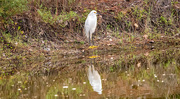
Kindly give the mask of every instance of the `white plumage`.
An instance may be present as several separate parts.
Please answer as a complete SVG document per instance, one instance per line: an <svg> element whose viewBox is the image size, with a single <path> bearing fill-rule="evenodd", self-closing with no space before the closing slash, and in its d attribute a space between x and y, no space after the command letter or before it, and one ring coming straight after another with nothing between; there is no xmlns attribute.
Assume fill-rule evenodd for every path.
<svg viewBox="0 0 180 99"><path fill-rule="evenodd" d="M97 12L94 10L92 10L88 15L87 19L86 19L84 28L86 36L89 41L88 41L90 44L91 45L92 34L94 33L97 25Z"/></svg>

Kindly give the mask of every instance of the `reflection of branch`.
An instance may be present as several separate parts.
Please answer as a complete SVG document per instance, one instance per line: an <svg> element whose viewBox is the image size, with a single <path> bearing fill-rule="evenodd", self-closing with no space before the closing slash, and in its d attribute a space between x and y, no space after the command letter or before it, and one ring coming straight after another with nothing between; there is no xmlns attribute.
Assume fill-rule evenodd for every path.
<svg viewBox="0 0 180 99"><path fill-rule="evenodd" d="M166 95L166 98L168 98L170 93L170 88L169 86L168 91Z"/></svg>

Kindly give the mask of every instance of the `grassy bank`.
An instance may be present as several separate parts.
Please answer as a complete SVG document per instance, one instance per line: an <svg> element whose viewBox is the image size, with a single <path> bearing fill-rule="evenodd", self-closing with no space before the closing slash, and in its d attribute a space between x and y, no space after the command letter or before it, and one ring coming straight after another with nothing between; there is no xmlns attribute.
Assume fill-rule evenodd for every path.
<svg viewBox="0 0 180 99"><path fill-rule="evenodd" d="M13 66L10 68L6 68L0 67L5 72L9 72L16 71L17 68L22 68L18 64L21 63L22 67L27 61L30 63L34 61L34 60L38 60L43 62L47 61L47 56L57 54L61 56L68 55L78 55L82 54L89 55L89 53L86 38L84 37L83 30L85 20L89 12L94 9L101 13L102 15L98 17L98 24L95 35L95 44L99 46L98 50L107 49L107 50L118 49L144 49L149 50L158 49L164 49L170 46L179 47L180 41L180 10L179 8L180 2L175 0L170 2L170 0L158 2L149 0L116 0L118 1L104 0L99 1L97 0L67 0L69 1L61 0L2 0L0 4L0 61L4 64L17 62L18 63L17 66ZM35 70L32 68L40 65L37 63L32 67L26 71ZM41 68L36 69L40 70Z"/></svg>

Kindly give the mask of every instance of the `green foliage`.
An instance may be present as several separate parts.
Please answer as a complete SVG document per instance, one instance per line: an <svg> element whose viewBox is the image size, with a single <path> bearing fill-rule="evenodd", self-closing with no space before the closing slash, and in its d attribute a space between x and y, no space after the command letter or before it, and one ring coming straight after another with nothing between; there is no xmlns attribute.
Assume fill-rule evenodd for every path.
<svg viewBox="0 0 180 99"><path fill-rule="evenodd" d="M67 24L67 22L72 20L75 21L73 20L78 19L80 23L84 21L85 19L82 20L82 19L77 13L73 11L67 12L63 12L58 16L53 16L50 11L51 10L49 10L46 8L40 8L42 9L38 9L37 11L39 15L42 19L44 22L52 24L56 23L60 23L58 24L62 27L65 27Z"/></svg>
<svg viewBox="0 0 180 99"><path fill-rule="evenodd" d="M77 19L79 16L76 12L72 11L68 12L63 12L58 16L58 20L59 20L61 24L59 24L63 27L67 26L66 25L67 20L68 21ZM63 23L63 24L62 25L62 23Z"/></svg>
<svg viewBox="0 0 180 99"><path fill-rule="evenodd" d="M178 1L171 1L171 3L172 5L177 4L178 4Z"/></svg>
<svg viewBox="0 0 180 99"><path fill-rule="evenodd" d="M10 47L12 49L11 45L9 45L11 44L15 46L22 47L22 46L26 46L26 43L22 41L23 40L19 38L22 38L22 31L17 31L17 35L15 36L14 36L9 33L2 32L2 34L4 38L3 40L2 37L0 41L6 41L6 42L10 43L10 44L6 44L6 46L4 44L4 48L5 47ZM19 28L19 27L18 26L18 28ZM6 40L4 40L4 39L5 39Z"/></svg>
<svg viewBox="0 0 180 99"><path fill-rule="evenodd" d="M27 10L28 8L27 3L29 2L26 0L1 0L0 3L0 17L6 18L10 16L14 15L18 13L20 13Z"/></svg>
<svg viewBox="0 0 180 99"><path fill-rule="evenodd" d="M48 91L46 95L46 99L50 99L56 97L54 96L58 93L58 89L56 89L52 87L48 90Z"/></svg>
<svg viewBox="0 0 180 99"><path fill-rule="evenodd" d="M84 41L80 41L80 44L84 45L82 44L86 43Z"/></svg>
<svg viewBox="0 0 180 99"><path fill-rule="evenodd" d="M146 16L144 15L148 12L145 11L145 9L141 9L137 7L135 7L133 13L133 15L135 15L139 21L140 20L144 17L142 16Z"/></svg>
<svg viewBox="0 0 180 99"><path fill-rule="evenodd" d="M121 20L124 16L125 15L121 12L119 12L117 16L117 19Z"/></svg>
<svg viewBox="0 0 180 99"><path fill-rule="evenodd" d="M76 0L68 0L68 4L70 5L76 2Z"/></svg>
<svg viewBox="0 0 180 99"><path fill-rule="evenodd" d="M106 29L109 30L113 29L113 26L111 24L107 24L107 25Z"/></svg>
<svg viewBox="0 0 180 99"><path fill-rule="evenodd" d="M51 10L49 10L46 8L41 9L43 8L37 10L37 11L39 15L42 19L44 22L52 24L57 20L54 18L53 17L50 11Z"/></svg>
<svg viewBox="0 0 180 99"><path fill-rule="evenodd" d="M163 16L160 17L160 22L162 22L166 24L167 26L168 22L167 19Z"/></svg>
<svg viewBox="0 0 180 99"><path fill-rule="evenodd" d="M112 73L114 70L114 69L115 68L111 67L109 68Z"/></svg>

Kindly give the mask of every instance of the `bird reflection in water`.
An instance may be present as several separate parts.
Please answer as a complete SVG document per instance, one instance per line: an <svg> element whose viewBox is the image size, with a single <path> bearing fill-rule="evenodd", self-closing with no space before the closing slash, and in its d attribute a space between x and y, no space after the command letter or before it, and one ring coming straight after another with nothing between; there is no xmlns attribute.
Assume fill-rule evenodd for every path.
<svg viewBox="0 0 180 99"><path fill-rule="evenodd" d="M102 94L102 87L101 78L97 70L94 69L94 65L92 63L92 58L91 60L91 64L88 68L88 72L87 73L89 82L91 85L94 91L98 93L98 94ZM95 59L94 60L95 62Z"/></svg>

